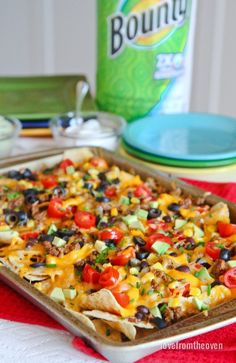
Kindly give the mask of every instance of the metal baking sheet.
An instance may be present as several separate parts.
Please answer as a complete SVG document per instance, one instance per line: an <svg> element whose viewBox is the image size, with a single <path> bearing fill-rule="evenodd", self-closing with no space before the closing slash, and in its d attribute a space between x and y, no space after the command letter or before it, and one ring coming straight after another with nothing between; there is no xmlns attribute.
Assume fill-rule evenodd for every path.
<svg viewBox="0 0 236 363"><path fill-rule="evenodd" d="M65 327L72 333L83 338L86 342L112 362L117 363L121 362L126 363L130 363L156 351L169 344L213 330L236 322L236 301L235 299L217 306L209 311L208 317L201 313L182 320L162 330L156 331L152 334L132 342L126 342L118 343L109 341L84 325L70 313L57 303L36 289L28 282L21 278L16 274L5 267L0 266L0 279L31 301L51 316ZM153 177L161 184L166 186L167 190L173 188L173 183L181 188L186 194L196 196L201 196L206 192L179 180L170 175L162 173L126 159L104 149L91 147L79 147L75 148L50 150L20 157L10 158L0 163L0 174L14 167L16 169L25 166L35 169L45 166L49 166L59 162L65 157L80 160L91 154L102 156L111 164L115 164L124 170L138 173L142 178ZM220 201L224 201L228 204L232 221L236 223L236 205L216 196L211 194L206 199L207 203L214 204Z"/></svg>

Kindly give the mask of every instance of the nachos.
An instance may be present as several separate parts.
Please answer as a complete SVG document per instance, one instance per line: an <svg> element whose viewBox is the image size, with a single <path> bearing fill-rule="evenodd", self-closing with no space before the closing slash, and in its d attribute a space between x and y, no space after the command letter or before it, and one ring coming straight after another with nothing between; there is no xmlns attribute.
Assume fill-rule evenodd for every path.
<svg viewBox="0 0 236 363"><path fill-rule="evenodd" d="M137 337L164 328L185 317L202 312L206 314L211 307L234 298L236 294L236 225L230 223L229 211L227 205L221 202L212 206L206 203L204 198L194 198L185 194L178 188L167 190L151 177L143 181L140 176L120 169L115 165L110 165L102 158L94 156L83 162L75 162L67 158L53 167L35 171L29 169L13 170L0 177L0 261L39 290L70 311L81 321L92 329L112 340L133 340Z"/></svg>

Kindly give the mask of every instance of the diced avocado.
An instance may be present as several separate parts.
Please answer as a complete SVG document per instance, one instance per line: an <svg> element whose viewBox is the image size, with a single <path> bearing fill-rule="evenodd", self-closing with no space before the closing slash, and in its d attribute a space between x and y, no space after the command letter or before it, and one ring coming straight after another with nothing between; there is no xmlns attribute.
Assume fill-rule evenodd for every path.
<svg viewBox="0 0 236 363"><path fill-rule="evenodd" d="M158 317L162 319L162 316L160 311L158 307L159 306L155 306L155 307L149 309L151 314L155 317Z"/></svg>
<svg viewBox="0 0 236 363"><path fill-rule="evenodd" d="M135 267L132 267L132 269L131 267L129 271L131 275L138 275L139 273L139 269Z"/></svg>
<svg viewBox="0 0 236 363"><path fill-rule="evenodd" d="M50 295L50 298L59 303L61 303L65 301L65 297L63 292L61 288L55 287L52 291Z"/></svg>
<svg viewBox="0 0 236 363"><path fill-rule="evenodd" d="M140 199L135 197L132 197L131 199L131 203L136 204L140 204Z"/></svg>
<svg viewBox="0 0 236 363"><path fill-rule="evenodd" d="M167 243L161 241L157 241L152 245L152 249L158 253L159 255L163 255L170 247L171 246Z"/></svg>
<svg viewBox="0 0 236 363"><path fill-rule="evenodd" d="M173 228L178 229L179 229L183 227L187 222L186 220L178 219L178 217L175 221L175 227Z"/></svg>
<svg viewBox="0 0 236 363"><path fill-rule="evenodd" d="M51 224L48 230L48 234L50 235L54 234L57 230L57 228L55 224Z"/></svg>
<svg viewBox="0 0 236 363"><path fill-rule="evenodd" d="M203 268L202 268L194 274L195 276L196 277L202 281L203 282L209 284L211 284L214 280L210 275L208 271L204 266Z"/></svg>
<svg viewBox="0 0 236 363"><path fill-rule="evenodd" d="M158 208L159 203L157 202L159 201L151 201L149 204L150 207L153 208Z"/></svg>
<svg viewBox="0 0 236 363"><path fill-rule="evenodd" d="M194 237L198 239L203 238L204 236L204 231L202 229L195 225L193 225L194 233Z"/></svg>
<svg viewBox="0 0 236 363"><path fill-rule="evenodd" d="M20 234L16 231L11 230L9 229L10 230L0 231L0 242L3 243L10 243L14 237L18 237L19 235Z"/></svg>
<svg viewBox="0 0 236 363"><path fill-rule="evenodd" d="M128 197L124 196L122 196L119 201L120 204L125 205L129 205L130 203L130 201Z"/></svg>
<svg viewBox="0 0 236 363"><path fill-rule="evenodd" d="M201 311L208 310L208 306L202 301L196 297L194 297L193 300L195 303L199 311Z"/></svg>
<svg viewBox="0 0 236 363"><path fill-rule="evenodd" d="M227 262L228 264L231 268L236 267L236 260L230 260Z"/></svg>
<svg viewBox="0 0 236 363"><path fill-rule="evenodd" d="M69 288L67 289L63 289L63 293L66 299L67 298L69 299L72 300L76 297L77 293L75 288Z"/></svg>
<svg viewBox="0 0 236 363"><path fill-rule="evenodd" d="M88 173L92 176L96 177L99 173L99 170L94 168L90 168L88 171Z"/></svg>
<svg viewBox="0 0 236 363"><path fill-rule="evenodd" d="M145 232L145 228L143 224L139 221L137 216L135 215L128 215L124 217L123 216L123 221L130 227L134 229L139 229L144 232Z"/></svg>
<svg viewBox="0 0 236 363"><path fill-rule="evenodd" d="M139 218L144 219L146 220L148 215L148 211L147 211L143 209L138 209L136 212L136 214Z"/></svg>
<svg viewBox="0 0 236 363"><path fill-rule="evenodd" d="M52 242L52 245L56 246L57 248L64 247L67 242L63 239L59 238L60 237L55 236Z"/></svg>
<svg viewBox="0 0 236 363"><path fill-rule="evenodd" d="M71 175L75 173L75 168L71 165L66 168L66 172L67 174L71 174Z"/></svg>
<svg viewBox="0 0 236 363"><path fill-rule="evenodd" d="M103 250L107 248L107 245L105 244L106 243L100 240L96 240L95 244L95 248L97 251L97 252L101 253Z"/></svg>

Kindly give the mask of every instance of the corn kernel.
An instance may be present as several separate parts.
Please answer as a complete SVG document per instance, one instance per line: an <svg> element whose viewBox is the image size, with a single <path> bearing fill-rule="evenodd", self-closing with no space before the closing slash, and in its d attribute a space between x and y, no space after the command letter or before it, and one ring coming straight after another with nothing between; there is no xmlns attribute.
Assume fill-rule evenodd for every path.
<svg viewBox="0 0 236 363"><path fill-rule="evenodd" d="M112 208L111 211L111 216L115 217L116 216L118 215L118 211L117 208Z"/></svg>
<svg viewBox="0 0 236 363"><path fill-rule="evenodd" d="M171 308L175 308L181 306L181 302L179 298L180 297L173 297L175 298L170 298L169 301L168 306Z"/></svg>
<svg viewBox="0 0 236 363"><path fill-rule="evenodd" d="M186 237L192 237L193 235L193 230L189 228L188 228L184 230L183 233Z"/></svg>
<svg viewBox="0 0 236 363"><path fill-rule="evenodd" d="M193 287L190 289L190 293L188 293L192 296L200 296L201 294L201 290L198 288Z"/></svg>
<svg viewBox="0 0 236 363"><path fill-rule="evenodd" d="M144 276L142 276L141 280L144 285L146 283L149 282L154 279L155 276L154 275L152 272L147 272L149 273L144 274Z"/></svg>

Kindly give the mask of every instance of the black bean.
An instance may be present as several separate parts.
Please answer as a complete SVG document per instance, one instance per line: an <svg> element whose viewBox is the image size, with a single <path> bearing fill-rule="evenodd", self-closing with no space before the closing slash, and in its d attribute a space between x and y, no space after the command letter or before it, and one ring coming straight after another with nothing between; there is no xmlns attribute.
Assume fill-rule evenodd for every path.
<svg viewBox="0 0 236 363"><path fill-rule="evenodd" d="M38 201L38 197L34 194L29 194L25 196L25 202L28 204L33 204Z"/></svg>
<svg viewBox="0 0 236 363"><path fill-rule="evenodd" d="M133 241L136 245L141 246L141 247L146 245L146 243L144 239L143 238L138 236L134 236L133 239Z"/></svg>
<svg viewBox="0 0 236 363"><path fill-rule="evenodd" d="M26 168L22 173L22 177L23 179L36 180L36 177L35 176L29 168Z"/></svg>
<svg viewBox="0 0 236 363"><path fill-rule="evenodd" d="M142 260L148 257L149 253L150 252L144 251L139 251L141 252L136 252L136 258L140 260Z"/></svg>
<svg viewBox="0 0 236 363"><path fill-rule="evenodd" d="M57 186L52 190L52 194L56 196L64 196L66 193L66 191L64 187L57 185L59 186Z"/></svg>
<svg viewBox="0 0 236 363"><path fill-rule="evenodd" d="M231 251L229 249L223 248L220 250L220 254L219 258L225 261L226 261L230 260L231 256Z"/></svg>
<svg viewBox="0 0 236 363"><path fill-rule="evenodd" d="M145 315L149 314L149 310L146 306L142 305L138 305L140 306L137 306L137 312L139 312L143 314L144 315Z"/></svg>
<svg viewBox="0 0 236 363"><path fill-rule="evenodd" d="M173 256L175 256L173 257L177 256L177 253L173 252L172 252L168 255Z"/></svg>
<svg viewBox="0 0 236 363"><path fill-rule="evenodd" d="M19 211L18 213L17 211L18 222L20 225L24 225L27 224L28 218L27 213L24 211Z"/></svg>
<svg viewBox="0 0 236 363"><path fill-rule="evenodd" d="M103 196L99 197L96 197L96 201L106 203L110 202L112 200L110 198Z"/></svg>
<svg viewBox="0 0 236 363"><path fill-rule="evenodd" d="M109 217L108 222L109 227L113 226L116 221L117 221L117 217L113 216L115 217Z"/></svg>
<svg viewBox="0 0 236 363"><path fill-rule="evenodd" d="M106 181L101 181L101 182L97 188L96 189L97 192L104 192L109 185L110 184Z"/></svg>
<svg viewBox="0 0 236 363"><path fill-rule="evenodd" d="M186 240L186 242L192 245L192 246L196 245L196 244L195 240L191 237L187 237Z"/></svg>
<svg viewBox="0 0 236 363"><path fill-rule="evenodd" d="M115 248L114 240L110 239L105 239L104 241L107 247L114 248Z"/></svg>
<svg viewBox="0 0 236 363"><path fill-rule="evenodd" d="M211 284L211 288L215 287L213 286L223 285L223 283L217 280L215 281Z"/></svg>
<svg viewBox="0 0 236 363"><path fill-rule="evenodd" d="M207 269L212 265L208 264L210 263L204 262L200 264Z"/></svg>
<svg viewBox="0 0 236 363"><path fill-rule="evenodd" d="M156 208L151 208L148 212L148 214L147 219L151 219L158 218L161 214L162 213L160 209Z"/></svg>
<svg viewBox="0 0 236 363"><path fill-rule="evenodd" d="M189 267L185 265L180 265L182 266L179 266L175 269L182 272L189 272L190 271Z"/></svg>
<svg viewBox="0 0 236 363"><path fill-rule="evenodd" d="M88 182L85 182L84 184L84 188L89 189L87 190L92 190L93 188L93 184Z"/></svg>
<svg viewBox="0 0 236 363"><path fill-rule="evenodd" d="M178 212L180 208L180 205L176 203L172 203L168 205L168 210L175 212Z"/></svg>
<svg viewBox="0 0 236 363"><path fill-rule="evenodd" d="M22 179L22 176L20 172L15 170L11 170L7 173L7 177L11 179L20 180Z"/></svg>
<svg viewBox="0 0 236 363"><path fill-rule="evenodd" d="M135 316L138 320L142 320L144 317L144 316L141 312L137 312L135 315Z"/></svg>
<svg viewBox="0 0 236 363"><path fill-rule="evenodd" d="M140 264L140 260L135 258L133 258L129 260L128 265L132 267L137 266Z"/></svg>
<svg viewBox="0 0 236 363"><path fill-rule="evenodd" d="M168 215L167 215L163 217L163 219L166 223L170 223L172 220L170 216Z"/></svg>
<svg viewBox="0 0 236 363"><path fill-rule="evenodd" d="M167 327L167 322L165 320L158 317L154 317L152 320L152 321L156 326L158 329L162 329Z"/></svg>
<svg viewBox="0 0 236 363"><path fill-rule="evenodd" d="M35 188L29 188L23 191L24 196L31 195L35 195L39 193L39 191Z"/></svg>
<svg viewBox="0 0 236 363"><path fill-rule="evenodd" d="M99 221L99 225L98 228L103 229L107 228L108 227L108 223L103 221L101 221L100 223Z"/></svg>
<svg viewBox="0 0 236 363"><path fill-rule="evenodd" d="M231 257L235 256L236 254L236 246L235 246L231 248Z"/></svg>
<svg viewBox="0 0 236 363"><path fill-rule="evenodd" d="M114 179L113 178L111 182L113 183L111 184L116 184L116 185L120 183L120 179L118 177Z"/></svg>
<svg viewBox="0 0 236 363"><path fill-rule="evenodd" d="M41 234L38 239L40 243L41 242L47 241L52 242L54 239L54 235L45 234Z"/></svg>
<svg viewBox="0 0 236 363"><path fill-rule="evenodd" d="M131 199L133 195L131 194L133 193L129 191L127 194L127 196L130 200Z"/></svg>
<svg viewBox="0 0 236 363"><path fill-rule="evenodd" d="M83 242L85 241L80 241L79 244L81 248L83 247L85 243Z"/></svg>
<svg viewBox="0 0 236 363"><path fill-rule="evenodd" d="M146 261L142 261L140 265L140 268L143 269L150 266L148 264Z"/></svg>
<svg viewBox="0 0 236 363"><path fill-rule="evenodd" d="M57 230L55 233L55 235L63 239L63 238L68 237L68 238L74 235L75 233L75 231L74 230L70 230L64 229L66 230Z"/></svg>
<svg viewBox="0 0 236 363"><path fill-rule="evenodd" d="M101 172L98 174L98 178L102 181L106 181L107 180L106 175L106 173L105 172Z"/></svg>

